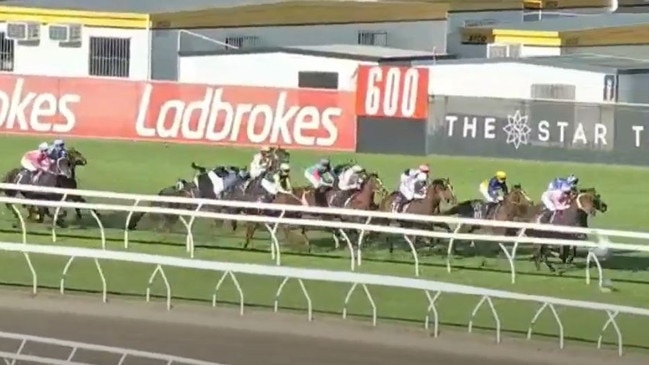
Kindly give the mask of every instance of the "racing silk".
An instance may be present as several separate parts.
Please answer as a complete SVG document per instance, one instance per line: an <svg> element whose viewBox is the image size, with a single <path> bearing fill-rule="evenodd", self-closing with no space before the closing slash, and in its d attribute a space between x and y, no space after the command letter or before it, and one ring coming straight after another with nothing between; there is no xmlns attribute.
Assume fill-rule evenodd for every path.
<svg viewBox="0 0 649 365"><path fill-rule="evenodd" d="M570 204L569 203L569 198L562 191L558 190L554 190L549 192L548 193L548 197L549 199L552 203L556 211L557 210L564 210L568 208L569 208Z"/></svg>
<svg viewBox="0 0 649 365"><path fill-rule="evenodd" d="M360 188L360 178L359 174L354 172L350 167L342 173L339 178L338 184L338 188L344 191L358 189Z"/></svg>
<svg viewBox="0 0 649 365"><path fill-rule="evenodd" d="M230 170L227 175L223 177L223 191L228 191L235 185L239 182L241 178L237 172L233 171Z"/></svg>
<svg viewBox="0 0 649 365"><path fill-rule="evenodd" d="M262 153L261 152L254 155L252 160L250 164L250 173L253 178L258 176L262 174L268 167L268 159L262 155Z"/></svg>
<svg viewBox="0 0 649 365"><path fill-rule="evenodd" d="M558 178L553 179L549 184L547 190L550 191L556 190L560 190L561 186L565 185L563 184L567 184L571 185L567 182L567 179L558 177Z"/></svg>
<svg viewBox="0 0 649 365"><path fill-rule="evenodd" d="M67 151L63 148L57 147L52 145L48 148L47 155L51 160L55 161L63 157L67 157Z"/></svg>
<svg viewBox="0 0 649 365"><path fill-rule="evenodd" d="M49 169L50 165L50 161L47 154L42 152L38 150L33 150L28 152L23 156L23 160L27 161L34 167L41 170L45 171Z"/></svg>
<svg viewBox="0 0 649 365"><path fill-rule="evenodd" d="M279 172L273 174L268 174L265 176L266 180L270 181L274 186L277 191L283 193L288 194L292 194L292 188L289 176L287 175L283 175Z"/></svg>
<svg viewBox="0 0 649 365"><path fill-rule="evenodd" d="M322 183L327 184L332 184L334 180L332 175L329 169L323 169L320 164L316 164L306 169L305 174L311 176L317 183L322 184Z"/></svg>
<svg viewBox="0 0 649 365"><path fill-rule="evenodd" d="M504 195L508 194L508 188L506 182L500 182L496 177L492 177L488 182L487 184L489 196L496 197L499 191L501 191Z"/></svg>

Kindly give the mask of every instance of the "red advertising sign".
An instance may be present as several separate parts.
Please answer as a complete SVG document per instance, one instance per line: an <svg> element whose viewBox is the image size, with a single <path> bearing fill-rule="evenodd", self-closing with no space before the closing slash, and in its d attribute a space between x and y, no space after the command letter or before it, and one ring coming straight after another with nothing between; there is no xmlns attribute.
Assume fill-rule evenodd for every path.
<svg viewBox="0 0 649 365"><path fill-rule="evenodd" d="M426 119L428 114L428 98L429 70L425 68L386 66L375 66L363 65L358 68L357 81L356 112L360 116L404 118L415 119Z"/></svg>
<svg viewBox="0 0 649 365"><path fill-rule="evenodd" d="M0 75L0 133L32 135L51 135L101 139L121 139L245 146L265 144L278 144L284 147L353 151L356 146L356 128L353 93L349 92L228 86L195 85L163 82L145 82L101 79Z"/></svg>

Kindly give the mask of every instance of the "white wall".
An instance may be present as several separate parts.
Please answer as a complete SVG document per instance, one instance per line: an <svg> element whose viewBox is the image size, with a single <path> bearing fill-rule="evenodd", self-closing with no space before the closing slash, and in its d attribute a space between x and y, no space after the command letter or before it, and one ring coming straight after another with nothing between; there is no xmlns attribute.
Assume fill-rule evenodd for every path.
<svg viewBox="0 0 649 365"><path fill-rule="evenodd" d="M190 83L207 83L223 85L240 85L294 88L298 86L298 71L336 72L340 74L338 82L340 90L355 90L356 70L359 64L377 64L370 62L362 62L355 60L313 56L275 52L275 53L241 54L234 54L180 57L180 70L179 81Z"/></svg>
<svg viewBox="0 0 649 365"><path fill-rule="evenodd" d="M500 98L531 99L531 84L568 84L576 86L576 100L583 102L601 102L603 97L602 88L604 74L600 73L511 62L503 62L501 63L469 64L440 64L429 66L430 72L429 94L440 95L455 95Z"/></svg>
<svg viewBox="0 0 649 365"><path fill-rule="evenodd" d="M459 50L456 54L459 58L487 58L487 45L481 44L463 44L456 48ZM562 51L560 47L549 47L529 46L525 45L522 49L521 57L548 56L556 56L560 55Z"/></svg>
<svg viewBox="0 0 649 365"><path fill-rule="evenodd" d="M41 40L36 44L30 45L15 43L14 54L14 73L34 75L77 76L89 76L89 40L91 36L104 37L131 38L130 51L131 56L130 69L130 79L148 79L148 35L146 30L83 27L83 39L79 47L63 47L57 42L48 39L49 30L47 25L42 25L41 30ZM0 23L0 31L6 31L6 23Z"/></svg>

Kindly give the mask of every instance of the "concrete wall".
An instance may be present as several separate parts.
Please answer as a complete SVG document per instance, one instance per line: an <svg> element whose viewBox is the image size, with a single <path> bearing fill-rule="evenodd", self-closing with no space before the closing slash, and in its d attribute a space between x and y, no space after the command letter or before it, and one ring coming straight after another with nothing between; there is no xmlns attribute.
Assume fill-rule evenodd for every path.
<svg viewBox="0 0 649 365"><path fill-rule="evenodd" d="M179 81L190 83L206 83L222 85L238 85L293 88L298 86L298 72L303 71L334 72L339 74L338 83L340 90L355 90L356 71L359 64L377 64L370 62L360 62L355 60L313 56L277 52L273 53L245 54L233 54L202 56L185 56L180 58L180 68Z"/></svg>
<svg viewBox="0 0 649 365"><path fill-rule="evenodd" d="M602 90L604 77L602 73L510 62L501 63L469 64L438 64L429 66L431 80L429 88L429 95L455 95L497 98L522 99L531 99L531 84L564 84L576 86L576 100L582 102L602 102L603 98Z"/></svg>

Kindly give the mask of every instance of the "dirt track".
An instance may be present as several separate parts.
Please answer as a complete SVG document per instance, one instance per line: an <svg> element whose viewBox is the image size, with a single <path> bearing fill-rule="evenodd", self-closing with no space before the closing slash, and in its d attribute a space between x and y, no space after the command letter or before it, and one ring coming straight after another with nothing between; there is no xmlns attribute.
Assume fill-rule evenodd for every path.
<svg viewBox="0 0 649 365"><path fill-rule="evenodd" d="M127 302L114 302L102 304L95 298L45 295L39 294L36 298L10 291L1 291L0 296L0 330L165 353L233 365L284 364L357 364L361 365L392 364L474 364L489 365L538 364L569 365L640 364L649 364L649 356L634 354L620 359L612 352L572 346L560 352L555 342L529 342L505 337L502 344L496 346L492 337L445 331L438 339L428 338L423 331L379 323L377 329L365 324L336 319L316 317L313 323L306 322L306 316L247 311L245 317L240 317L237 311L199 306L181 305L168 312L161 303ZM116 364L117 357L93 357L94 364ZM154 362L135 359L124 364L153 364ZM91 361L80 356L77 360ZM56 356L50 348L48 355Z"/></svg>

